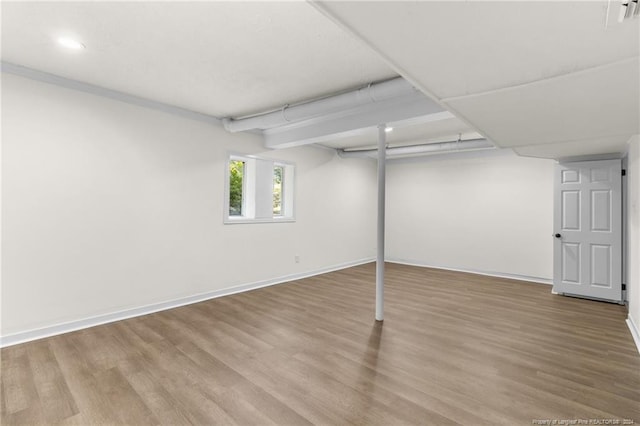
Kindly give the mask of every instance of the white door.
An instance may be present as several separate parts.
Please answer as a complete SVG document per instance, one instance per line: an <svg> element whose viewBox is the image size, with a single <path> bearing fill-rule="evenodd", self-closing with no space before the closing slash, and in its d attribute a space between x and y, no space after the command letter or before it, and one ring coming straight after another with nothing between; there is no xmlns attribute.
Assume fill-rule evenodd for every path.
<svg viewBox="0 0 640 426"><path fill-rule="evenodd" d="M622 301L622 278L621 187L621 160L601 160L558 164L556 168L555 183L554 218L554 291L558 293L615 301Z"/></svg>

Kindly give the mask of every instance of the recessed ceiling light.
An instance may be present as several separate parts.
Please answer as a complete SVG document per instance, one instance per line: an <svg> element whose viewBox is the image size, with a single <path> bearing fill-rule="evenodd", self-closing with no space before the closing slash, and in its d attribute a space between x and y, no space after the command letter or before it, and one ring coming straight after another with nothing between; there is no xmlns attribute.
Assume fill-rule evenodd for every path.
<svg viewBox="0 0 640 426"><path fill-rule="evenodd" d="M385 129L385 133L386 131L387 133L393 131L393 127L386 127Z"/></svg>
<svg viewBox="0 0 640 426"><path fill-rule="evenodd" d="M74 39L67 37L61 37L57 39L57 40L60 45L66 48L74 50L80 50L85 48L85 45L78 41Z"/></svg>

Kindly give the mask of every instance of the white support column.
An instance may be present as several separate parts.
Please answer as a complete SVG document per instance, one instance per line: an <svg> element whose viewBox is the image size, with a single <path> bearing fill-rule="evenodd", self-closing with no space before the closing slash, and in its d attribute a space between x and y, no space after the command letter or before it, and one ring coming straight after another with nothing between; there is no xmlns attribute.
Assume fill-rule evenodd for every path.
<svg viewBox="0 0 640 426"><path fill-rule="evenodd" d="M378 124L378 150L377 154L378 168L378 197L377 212L378 216L377 221L377 249L376 272L376 306L375 319L378 321L383 321L384 315L384 271L385 249L385 211L386 151L386 124Z"/></svg>

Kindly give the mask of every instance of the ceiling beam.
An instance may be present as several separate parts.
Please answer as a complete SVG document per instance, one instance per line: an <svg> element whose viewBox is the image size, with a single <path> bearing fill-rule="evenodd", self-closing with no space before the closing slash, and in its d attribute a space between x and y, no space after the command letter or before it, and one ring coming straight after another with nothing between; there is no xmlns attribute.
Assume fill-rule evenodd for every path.
<svg viewBox="0 0 640 426"><path fill-rule="evenodd" d="M349 136L364 129L374 127L383 121L389 125L400 127L404 121L411 120L431 121L450 118L450 114L437 104L417 91L408 95L361 106L357 108L341 111L289 125L263 131L265 147L273 149L278 149L323 142L332 139Z"/></svg>

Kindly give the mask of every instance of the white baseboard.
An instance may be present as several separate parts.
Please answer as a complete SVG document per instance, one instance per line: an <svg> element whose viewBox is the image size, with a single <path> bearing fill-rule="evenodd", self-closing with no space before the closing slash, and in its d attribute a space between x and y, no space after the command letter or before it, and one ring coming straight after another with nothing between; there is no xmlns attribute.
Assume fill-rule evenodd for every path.
<svg viewBox="0 0 640 426"><path fill-rule="evenodd" d="M524 281L544 284L549 285L553 285L552 279L513 274L494 272L462 268L454 268L431 265L419 261L395 258L387 258L385 262L414 266L425 267L444 270L469 273L480 275Z"/></svg>
<svg viewBox="0 0 640 426"><path fill-rule="evenodd" d="M634 340L637 349L640 354L640 328L636 325L630 315L626 320L626 322Z"/></svg>
<svg viewBox="0 0 640 426"><path fill-rule="evenodd" d="M167 301L81 319L16 333L0 337L0 347L5 347L79 330L95 326L140 316L225 296L288 282L326 273L359 265L374 261L374 258L366 258L301 273L287 275L275 278L194 295Z"/></svg>

